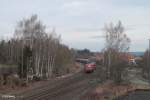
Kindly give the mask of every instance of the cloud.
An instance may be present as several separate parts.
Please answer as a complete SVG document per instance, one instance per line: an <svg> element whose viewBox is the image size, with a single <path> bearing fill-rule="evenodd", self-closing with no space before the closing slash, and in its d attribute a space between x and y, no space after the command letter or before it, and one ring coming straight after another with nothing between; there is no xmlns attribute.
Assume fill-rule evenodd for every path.
<svg viewBox="0 0 150 100"><path fill-rule="evenodd" d="M0 34L4 35L4 33L7 34L12 34L18 21L25 17L31 16L31 14L38 14L39 17L48 28L50 28L49 31L53 27L55 27L58 34L60 34L64 43L70 45L68 46L77 47L86 47L93 50L95 48L100 48L95 50L99 50L104 47L102 45L104 40L99 39L99 34L100 36L103 32L101 29L103 28L105 23L107 23L111 22L115 23L119 20L121 20L126 29L127 29L126 32L131 39L132 41L132 45L131 50L137 50L137 49L141 50L140 47L145 50L147 41L141 41L143 40L147 40L150 36L149 34L150 30L149 26L150 20L149 21L150 15L149 11L150 9L150 5L149 7L150 1L148 0L21 0L23 1L17 0L0 0L0 7L1 5L0 14L1 12L0 21ZM138 46L136 43L140 44L142 44ZM76 46L79 44L81 46ZM97 45L101 45L99 46L95 46ZM92 37L93 39L89 38ZM91 45L93 46L88 46Z"/></svg>

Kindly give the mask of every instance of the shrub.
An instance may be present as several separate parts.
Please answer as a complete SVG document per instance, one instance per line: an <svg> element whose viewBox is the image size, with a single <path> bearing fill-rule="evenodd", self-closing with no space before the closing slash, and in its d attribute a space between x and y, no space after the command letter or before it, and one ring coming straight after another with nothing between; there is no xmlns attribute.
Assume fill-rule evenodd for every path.
<svg viewBox="0 0 150 100"><path fill-rule="evenodd" d="M18 78L20 77L15 77L18 75L12 74L8 75L3 76L3 78L2 85L6 85L13 88L16 86L20 86L21 82L22 81ZM4 79L4 77L5 77L5 78Z"/></svg>
<svg viewBox="0 0 150 100"><path fill-rule="evenodd" d="M4 83L4 79L2 75L0 75L0 85L1 87Z"/></svg>
<svg viewBox="0 0 150 100"><path fill-rule="evenodd" d="M24 79L23 78L20 82L20 84L23 88L24 87L28 86L28 82Z"/></svg>
<svg viewBox="0 0 150 100"><path fill-rule="evenodd" d="M33 80L36 81L40 81L41 79L41 77L37 76L33 76Z"/></svg>
<svg viewBox="0 0 150 100"><path fill-rule="evenodd" d="M121 83L123 80L123 74L125 70L125 68L127 68L128 67L127 62L121 60L117 62L112 65L111 70L111 74L110 72L111 76L112 80L113 79L115 83Z"/></svg>

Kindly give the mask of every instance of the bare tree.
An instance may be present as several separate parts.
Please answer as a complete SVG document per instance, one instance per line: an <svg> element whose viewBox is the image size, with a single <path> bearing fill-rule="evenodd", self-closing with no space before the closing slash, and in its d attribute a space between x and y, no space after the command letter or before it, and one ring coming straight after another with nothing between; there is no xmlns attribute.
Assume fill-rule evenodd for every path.
<svg viewBox="0 0 150 100"><path fill-rule="evenodd" d="M120 58L120 54L128 51L129 49L130 40L125 33L125 30L120 20L117 24L118 25L113 25L115 24L111 23L108 25L106 25L104 29L106 38L106 48L105 57L107 74L109 74L106 76L110 77L110 75L113 76L111 75L112 71L117 70L117 67L116 69L113 67L119 66L116 64L120 64L121 63L119 63L121 59ZM120 75L121 71L121 65L120 65L118 69L119 69L118 72L115 73L118 73L118 75L116 75L118 79L118 76ZM111 69L114 68L114 70Z"/></svg>

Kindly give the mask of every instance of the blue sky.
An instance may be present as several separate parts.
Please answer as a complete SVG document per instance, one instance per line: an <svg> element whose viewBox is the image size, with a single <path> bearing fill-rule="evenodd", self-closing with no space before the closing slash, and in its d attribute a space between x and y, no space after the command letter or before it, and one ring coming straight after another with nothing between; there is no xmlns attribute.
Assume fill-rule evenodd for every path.
<svg viewBox="0 0 150 100"><path fill-rule="evenodd" d="M47 26L47 32L51 31L54 26L56 28L56 32L62 37L62 42L68 45L71 47L80 49L87 48L94 51L100 51L103 47L104 49L104 39L102 38L91 38L91 37L103 35L102 27L103 29L104 25L111 22L115 23L119 20L121 20L126 30L127 35L131 38L131 51L145 51L146 48L147 50L148 44L148 40L150 37L150 5L150 0L0 0L0 34L1 38L4 38L12 36L14 32L17 22L32 15L32 14L36 14L38 15L40 20Z"/></svg>

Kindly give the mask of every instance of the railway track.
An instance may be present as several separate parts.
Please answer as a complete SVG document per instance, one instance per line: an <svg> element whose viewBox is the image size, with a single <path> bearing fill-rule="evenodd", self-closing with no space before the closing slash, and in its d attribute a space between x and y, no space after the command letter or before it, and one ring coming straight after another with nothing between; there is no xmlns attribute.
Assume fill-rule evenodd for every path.
<svg viewBox="0 0 150 100"><path fill-rule="evenodd" d="M82 95L86 92L93 88L96 84L97 83L93 81L96 79L99 79L100 77L100 72L102 75L102 71L101 70L97 68L97 70L93 73L86 74L82 72L80 72L70 77L69 77L62 79L51 81L46 84L43 85L32 89L31 90L23 91L19 93L13 95L19 96L22 96L23 98L23 100L79 100Z"/></svg>

